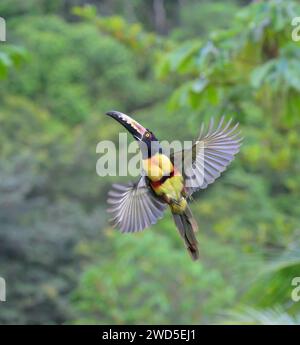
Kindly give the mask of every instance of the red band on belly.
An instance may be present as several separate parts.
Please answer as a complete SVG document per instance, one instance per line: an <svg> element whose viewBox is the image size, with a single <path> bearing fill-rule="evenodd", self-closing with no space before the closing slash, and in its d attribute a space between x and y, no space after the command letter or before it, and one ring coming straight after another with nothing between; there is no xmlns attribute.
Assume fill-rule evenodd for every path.
<svg viewBox="0 0 300 345"><path fill-rule="evenodd" d="M161 176L163 177L160 180L156 181L151 181L151 185L154 189L159 187L161 185L169 178L173 177L174 175L174 170L168 175Z"/></svg>

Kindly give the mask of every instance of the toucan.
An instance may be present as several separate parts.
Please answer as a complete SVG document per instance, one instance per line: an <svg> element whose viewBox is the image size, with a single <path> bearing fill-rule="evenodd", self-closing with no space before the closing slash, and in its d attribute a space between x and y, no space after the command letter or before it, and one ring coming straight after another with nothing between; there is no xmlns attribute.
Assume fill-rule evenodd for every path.
<svg viewBox="0 0 300 345"><path fill-rule="evenodd" d="M114 184L109 192L107 201L109 206L108 211L112 215L111 224L123 232L135 232L140 231L155 223L163 216L165 209L169 206L176 226L192 259L196 261L199 257L198 243L195 234L198 229L197 223L193 215L188 202L195 191L205 188L216 180L234 158L235 154L239 151L242 139L238 130L238 123L232 126L232 119L226 122L223 116L215 127L213 117L207 129L203 123L198 138L189 148L168 154L164 153L160 143L154 134L131 117L118 111L108 111L107 115L113 118L126 128L139 143L142 153L142 170L141 175L137 182L125 184Z"/></svg>

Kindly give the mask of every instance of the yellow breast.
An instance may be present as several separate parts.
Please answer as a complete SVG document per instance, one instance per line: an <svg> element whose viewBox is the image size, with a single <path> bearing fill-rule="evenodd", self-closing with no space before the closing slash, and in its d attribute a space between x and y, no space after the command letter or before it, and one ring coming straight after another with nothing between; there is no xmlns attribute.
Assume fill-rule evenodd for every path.
<svg viewBox="0 0 300 345"><path fill-rule="evenodd" d="M162 154L158 153L147 159L142 161L143 168L151 181L159 181L162 177L170 174L173 170L173 165L169 158Z"/></svg>

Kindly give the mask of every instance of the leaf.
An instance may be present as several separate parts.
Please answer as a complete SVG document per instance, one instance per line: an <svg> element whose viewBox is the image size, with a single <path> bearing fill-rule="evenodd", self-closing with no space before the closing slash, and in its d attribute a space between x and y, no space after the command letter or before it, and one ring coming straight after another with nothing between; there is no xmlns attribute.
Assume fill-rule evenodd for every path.
<svg viewBox="0 0 300 345"><path fill-rule="evenodd" d="M189 104L190 94L191 86L191 82L182 85L182 86L175 90L175 91L172 95L170 100L168 103L168 105L169 109L174 110L174 109L186 106Z"/></svg>
<svg viewBox="0 0 300 345"><path fill-rule="evenodd" d="M288 85L292 86L292 87L298 91L300 91L300 70L299 61L297 61L293 60L289 62L287 67L284 72L285 79Z"/></svg>
<svg viewBox="0 0 300 345"><path fill-rule="evenodd" d="M205 87L207 86L208 82L209 81L205 78L199 78L192 86L192 90L193 92L198 93L202 92Z"/></svg>
<svg viewBox="0 0 300 345"><path fill-rule="evenodd" d="M201 42L188 42L174 52L173 51L169 57L169 60L171 71L184 72L186 67L191 61L194 58L195 52L199 50L201 46Z"/></svg>
<svg viewBox="0 0 300 345"><path fill-rule="evenodd" d="M0 53L0 78L2 78L6 77L8 68L12 65L12 61L7 53L1 52Z"/></svg>
<svg viewBox="0 0 300 345"><path fill-rule="evenodd" d="M275 60L271 60L261 66L258 67L253 70L251 74L250 79L251 84L254 88L258 88L262 86L262 85L266 80L266 78L270 72L274 69L275 69L276 63L276 61Z"/></svg>

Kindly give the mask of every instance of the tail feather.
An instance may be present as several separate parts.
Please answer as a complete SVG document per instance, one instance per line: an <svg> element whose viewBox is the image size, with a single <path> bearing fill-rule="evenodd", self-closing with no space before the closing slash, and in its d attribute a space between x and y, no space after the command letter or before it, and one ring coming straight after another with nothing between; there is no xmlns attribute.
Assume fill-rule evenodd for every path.
<svg viewBox="0 0 300 345"><path fill-rule="evenodd" d="M193 260L197 260L199 257L198 242L196 238L195 233L198 229L198 227L189 207L187 206L186 211L185 209L184 213L180 214L173 213L173 217L180 234L184 240L187 249Z"/></svg>

